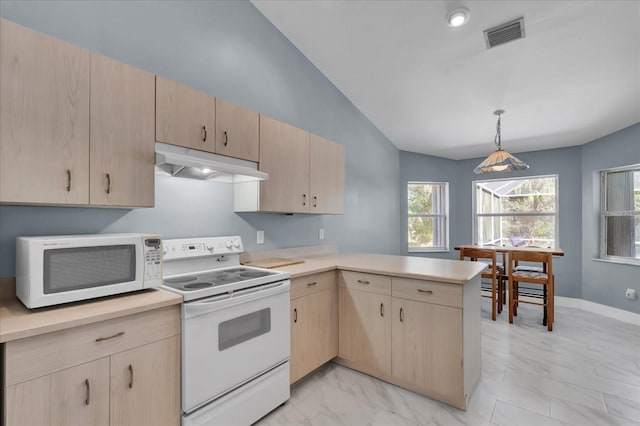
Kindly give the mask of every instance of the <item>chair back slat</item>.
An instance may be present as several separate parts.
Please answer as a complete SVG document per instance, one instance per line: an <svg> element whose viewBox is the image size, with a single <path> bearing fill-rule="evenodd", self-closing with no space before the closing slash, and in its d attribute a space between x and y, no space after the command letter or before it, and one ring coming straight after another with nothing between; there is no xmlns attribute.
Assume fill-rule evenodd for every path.
<svg viewBox="0 0 640 426"><path fill-rule="evenodd" d="M492 260L495 265L496 259L496 253L494 250L475 248L461 248L460 253L460 260L464 260L465 258L469 258L474 260L481 259L488 259Z"/></svg>

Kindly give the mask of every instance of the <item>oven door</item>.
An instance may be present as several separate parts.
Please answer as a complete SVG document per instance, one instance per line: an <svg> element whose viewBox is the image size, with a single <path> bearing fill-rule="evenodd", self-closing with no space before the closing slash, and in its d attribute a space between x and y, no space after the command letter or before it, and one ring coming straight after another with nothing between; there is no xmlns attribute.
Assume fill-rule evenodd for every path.
<svg viewBox="0 0 640 426"><path fill-rule="evenodd" d="M279 282L259 287L186 303L183 304L182 341L182 382L183 412L189 413L287 360L290 355L290 326L289 322L290 286L289 280Z"/></svg>

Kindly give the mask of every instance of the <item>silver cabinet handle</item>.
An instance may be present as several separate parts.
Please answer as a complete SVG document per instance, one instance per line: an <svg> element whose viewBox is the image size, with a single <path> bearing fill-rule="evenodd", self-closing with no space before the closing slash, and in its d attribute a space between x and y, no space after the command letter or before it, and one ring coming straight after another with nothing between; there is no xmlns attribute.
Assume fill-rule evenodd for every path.
<svg viewBox="0 0 640 426"><path fill-rule="evenodd" d="M69 192L71 191L71 170L68 169L66 170L67 174L67 185L66 189L68 193Z"/></svg>
<svg viewBox="0 0 640 426"><path fill-rule="evenodd" d="M358 279L357 282L364 285L369 285L370 283L370 282L366 280L362 280Z"/></svg>
<svg viewBox="0 0 640 426"><path fill-rule="evenodd" d="M96 342L99 342L112 339L118 337L122 336L126 333L123 331L121 331L113 335L106 337L100 337L95 339Z"/></svg>
<svg viewBox="0 0 640 426"><path fill-rule="evenodd" d="M431 290L418 289L416 290L420 293L431 294L429 295L433 294L433 291Z"/></svg>
<svg viewBox="0 0 640 426"><path fill-rule="evenodd" d="M384 305L382 302L380 305L380 313L381 317L384 317Z"/></svg>
<svg viewBox="0 0 640 426"><path fill-rule="evenodd" d="M297 323L298 316L297 314L297 310L298 309L294 308L294 323Z"/></svg>
<svg viewBox="0 0 640 426"><path fill-rule="evenodd" d="M399 314L400 320L400 322L404 322L404 315L403 308L400 308Z"/></svg>
<svg viewBox="0 0 640 426"><path fill-rule="evenodd" d="M306 194L302 194L303 196L303 201L302 205L305 206L306 206L307 195Z"/></svg>
<svg viewBox="0 0 640 426"><path fill-rule="evenodd" d="M129 384L128 385L129 388L133 388L134 374L132 365L130 364L128 367L129 372L130 376Z"/></svg>
<svg viewBox="0 0 640 426"><path fill-rule="evenodd" d="M226 147L228 144L228 133L225 129L224 134L224 146Z"/></svg>
<svg viewBox="0 0 640 426"><path fill-rule="evenodd" d="M313 206L314 208L317 207L317 198L319 197L315 196L313 198L314 203Z"/></svg>
<svg viewBox="0 0 640 426"><path fill-rule="evenodd" d="M309 287L312 287L318 284L316 283L318 282L312 282L310 283L309 283L305 286Z"/></svg>
<svg viewBox="0 0 640 426"><path fill-rule="evenodd" d="M106 175L107 182L107 186L106 193L109 194L110 194L111 190L111 180L110 175L108 172Z"/></svg>
<svg viewBox="0 0 640 426"><path fill-rule="evenodd" d="M206 125L204 125L202 126L203 134L203 140L201 141L206 142L207 138L207 134Z"/></svg>
<svg viewBox="0 0 640 426"><path fill-rule="evenodd" d="M85 405L89 405L90 403L90 384L88 379L85 379L86 394Z"/></svg>

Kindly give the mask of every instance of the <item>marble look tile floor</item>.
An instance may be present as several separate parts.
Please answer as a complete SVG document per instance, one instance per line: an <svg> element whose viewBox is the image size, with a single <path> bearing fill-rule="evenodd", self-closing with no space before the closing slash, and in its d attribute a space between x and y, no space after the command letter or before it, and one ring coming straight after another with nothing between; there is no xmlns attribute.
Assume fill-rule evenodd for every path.
<svg viewBox="0 0 640 426"><path fill-rule="evenodd" d="M482 377L472 397L469 409L465 412L341 366L330 363L292 388L290 400L258 422L260 426L295 425L401 426L406 425L479 425L515 426L572 425L578 426L640 425L640 327L625 323L578 309L557 307L554 331L550 333L542 325L541 307L521 306L513 325L508 324L508 313L505 309L495 322L491 321L489 300L482 299Z"/></svg>

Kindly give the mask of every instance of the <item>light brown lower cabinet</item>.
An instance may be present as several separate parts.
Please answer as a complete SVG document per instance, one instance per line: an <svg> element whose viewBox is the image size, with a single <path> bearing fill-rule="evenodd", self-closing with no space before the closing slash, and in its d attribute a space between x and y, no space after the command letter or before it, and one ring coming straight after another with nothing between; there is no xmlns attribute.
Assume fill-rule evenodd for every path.
<svg viewBox="0 0 640 426"><path fill-rule="evenodd" d="M466 409L471 395L480 377L480 310L479 277L464 285L436 282L343 271L339 275L339 363L460 408Z"/></svg>
<svg viewBox="0 0 640 426"><path fill-rule="evenodd" d="M290 369L290 382L294 383L327 362L334 358L337 354L337 294L335 271L298 278L292 280L291 303L291 346Z"/></svg>
<svg viewBox="0 0 640 426"><path fill-rule="evenodd" d="M4 373L3 377L5 426L74 425L82 426L159 425L180 425L180 313L178 305L151 311L5 343Z"/></svg>

